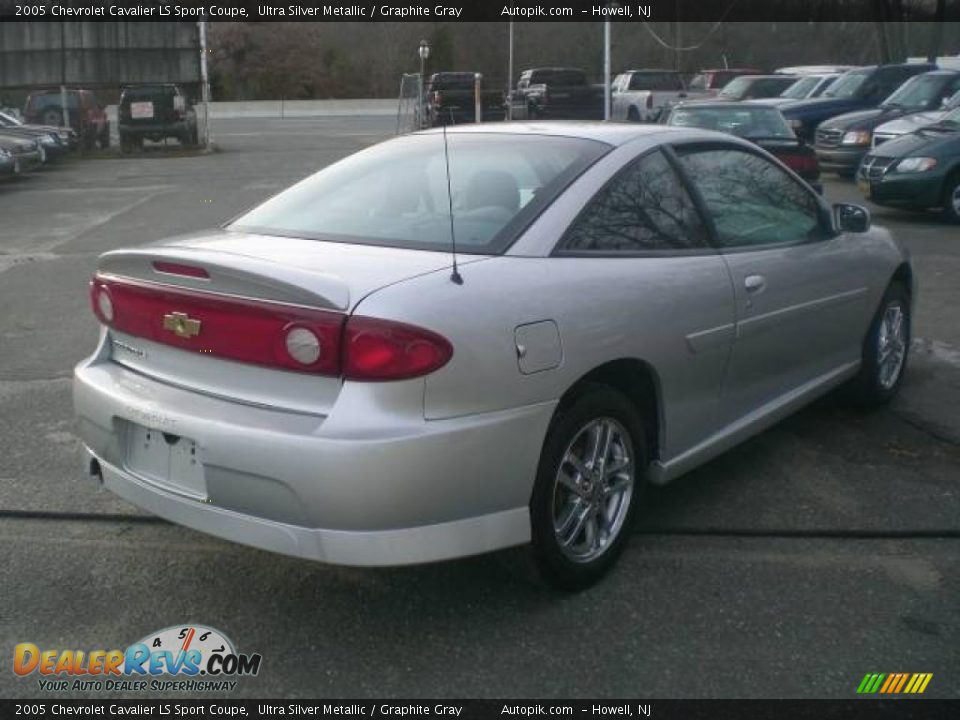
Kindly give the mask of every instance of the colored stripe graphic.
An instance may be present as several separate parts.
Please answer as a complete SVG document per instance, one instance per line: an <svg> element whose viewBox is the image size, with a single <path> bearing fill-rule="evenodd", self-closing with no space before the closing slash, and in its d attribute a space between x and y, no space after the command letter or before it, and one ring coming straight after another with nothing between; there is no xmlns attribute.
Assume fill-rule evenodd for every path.
<svg viewBox="0 0 960 720"><path fill-rule="evenodd" d="M899 678L899 674L893 673L888 676L886 681L882 686L879 692L884 694L889 692L891 687L896 683Z"/></svg>
<svg viewBox="0 0 960 720"><path fill-rule="evenodd" d="M855 691L859 694L922 694L926 689L932 678L933 673L866 673Z"/></svg>

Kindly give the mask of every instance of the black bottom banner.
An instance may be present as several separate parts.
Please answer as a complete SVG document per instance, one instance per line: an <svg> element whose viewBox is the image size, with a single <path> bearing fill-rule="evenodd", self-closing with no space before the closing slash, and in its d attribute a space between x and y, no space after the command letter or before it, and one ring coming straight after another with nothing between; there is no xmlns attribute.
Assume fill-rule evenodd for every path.
<svg viewBox="0 0 960 720"><path fill-rule="evenodd" d="M940 720L960 717L960 700L675 700L300 700L293 702L281 700L204 701L186 700L44 700L31 701L0 700L0 718L60 717L230 717L259 718L300 717L336 718L351 717L386 718L430 717L469 720L501 717L586 718L656 718L660 720L788 720L794 718L814 719L873 720L897 719Z"/></svg>

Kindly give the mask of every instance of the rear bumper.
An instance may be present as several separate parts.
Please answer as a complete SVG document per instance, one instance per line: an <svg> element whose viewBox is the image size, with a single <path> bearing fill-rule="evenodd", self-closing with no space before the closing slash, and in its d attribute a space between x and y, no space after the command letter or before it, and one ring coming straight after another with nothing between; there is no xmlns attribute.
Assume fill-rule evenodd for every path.
<svg viewBox="0 0 960 720"><path fill-rule="evenodd" d="M257 548L336 564L378 566L426 562L482 553L530 541L528 504L544 435L555 405L551 403L440 421L395 418L396 408L379 408L371 399L378 391L374 384L346 384L329 418L239 404L163 384L110 362L92 358L75 369L74 400L79 429L89 459L98 461L105 487L134 504L178 524ZM133 422L195 441L204 470L206 497L199 500L130 470L126 462L126 431ZM355 427L331 421L346 402L345 413L362 419Z"/></svg>
<svg viewBox="0 0 960 720"><path fill-rule="evenodd" d="M118 133L132 137L173 137L185 133L192 129L193 125L185 121L180 121L169 123L150 123L138 124L120 123Z"/></svg>

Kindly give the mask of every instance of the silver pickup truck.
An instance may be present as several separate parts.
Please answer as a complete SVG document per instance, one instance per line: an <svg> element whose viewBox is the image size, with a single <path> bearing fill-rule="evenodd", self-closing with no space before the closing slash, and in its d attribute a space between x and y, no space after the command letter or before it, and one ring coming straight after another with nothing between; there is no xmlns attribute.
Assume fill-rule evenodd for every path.
<svg viewBox="0 0 960 720"><path fill-rule="evenodd" d="M628 70L617 75L611 86L612 108L611 116L613 120L640 122L651 122L656 120L663 109L682 100L695 98L708 97L715 93L706 90L694 91L687 88L680 73L676 71L657 69Z"/></svg>

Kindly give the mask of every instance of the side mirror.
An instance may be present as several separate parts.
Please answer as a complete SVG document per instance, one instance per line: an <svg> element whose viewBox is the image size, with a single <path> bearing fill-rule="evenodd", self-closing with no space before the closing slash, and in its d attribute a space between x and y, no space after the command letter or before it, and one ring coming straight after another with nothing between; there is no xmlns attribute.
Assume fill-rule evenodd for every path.
<svg viewBox="0 0 960 720"><path fill-rule="evenodd" d="M840 203L833 205L833 215L836 228L842 232L861 233L868 231L870 227L870 212L865 208L858 205Z"/></svg>

